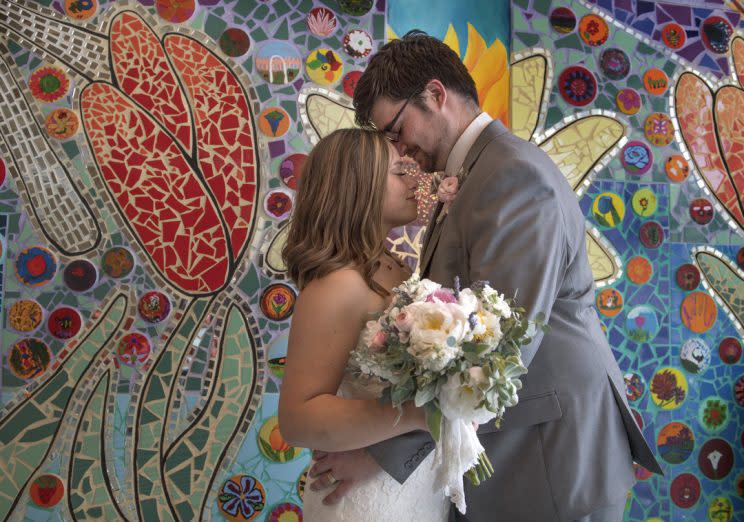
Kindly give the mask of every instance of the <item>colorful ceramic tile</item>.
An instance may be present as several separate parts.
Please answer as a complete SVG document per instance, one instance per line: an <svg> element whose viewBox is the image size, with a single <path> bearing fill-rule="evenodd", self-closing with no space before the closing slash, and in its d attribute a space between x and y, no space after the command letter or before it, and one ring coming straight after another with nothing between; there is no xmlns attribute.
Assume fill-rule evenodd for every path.
<svg viewBox="0 0 744 522"><path fill-rule="evenodd" d="M561 95L566 102L575 106L585 106L593 102L597 94L597 82L593 74L587 68L580 66L570 66L561 72L558 82Z"/></svg>
<svg viewBox="0 0 744 522"><path fill-rule="evenodd" d="M249 522L255 520L264 510L266 506L266 492L262 483L250 475L236 475L227 480L223 485L217 498L220 514L227 520L231 522Z"/></svg>
<svg viewBox="0 0 744 522"><path fill-rule="evenodd" d="M671 49L680 49L685 45L686 39L686 33L682 26L674 22L669 22L661 29L661 36L665 45Z"/></svg>
<svg viewBox="0 0 744 522"><path fill-rule="evenodd" d="M656 212L657 206L657 201L656 194L650 188L641 188L634 193L631 201L633 210L639 217L650 217Z"/></svg>
<svg viewBox="0 0 744 522"><path fill-rule="evenodd" d="M683 155L675 154L670 156L669 156L665 162L665 171L669 179L674 182L679 183L683 182L689 176L690 170L689 164Z"/></svg>
<svg viewBox="0 0 744 522"><path fill-rule="evenodd" d="M657 313L653 308L647 305L639 305L632 308L628 313L625 323L626 333L630 339L637 343L646 343L652 341L658 333L661 327Z"/></svg>
<svg viewBox="0 0 744 522"><path fill-rule="evenodd" d="M681 265L677 268L675 278L677 284L682 290L689 291L696 289L699 285L701 280L700 270L693 264L688 263Z"/></svg>
<svg viewBox="0 0 744 522"><path fill-rule="evenodd" d="M671 118L667 115L662 113L652 113L645 120L644 130L646 139L652 144L658 147L663 147L668 145L674 140L674 130Z"/></svg>
<svg viewBox="0 0 744 522"><path fill-rule="evenodd" d="M171 23L183 23L194 15L196 8L196 4L195 0L155 0L155 5L158 15L164 20Z"/></svg>
<svg viewBox="0 0 744 522"><path fill-rule="evenodd" d="M575 29L577 21L575 14L569 7L557 7L551 11L549 20L553 29L559 33L563 34L567 34L571 32Z"/></svg>
<svg viewBox="0 0 744 522"><path fill-rule="evenodd" d="M625 390L628 401L633 402L637 401L642 397L645 392L646 386L641 375L631 372L624 374Z"/></svg>
<svg viewBox="0 0 744 522"><path fill-rule="evenodd" d="M663 460L671 464L679 464L686 461L691 455L694 449L695 443L695 438L693 433L689 426L680 422L671 422L663 427L659 432L657 439L657 445L659 453Z"/></svg>
<svg viewBox="0 0 744 522"><path fill-rule="evenodd" d="M338 26L338 21L334 13L330 9L323 7L316 7L311 9L307 17L307 24L308 28L312 33L321 38L324 38L329 36L335 32Z"/></svg>
<svg viewBox="0 0 744 522"><path fill-rule="evenodd" d="M42 340L35 338L24 338L14 343L8 352L7 357L8 367L15 376L21 379L32 379L38 377L46 371L49 366L52 356L50 349Z"/></svg>
<svg viewBox="0 0 744 522"><path fill-rule="evenodd" d="M592 211L594 218L599 225L609 228L613 228L619 225L622 221L625 215L625 204L620 196L611 192L606 192L598 195L594 200L592 207Z"/></svg>
<svg viewBox="0 0 744 522"><path fill-rule="evenodd" d="M78 292L85 292L91 289L96 283L98 279L98 272L94 264L86 259L77 259L70 262L65 268L63 275L64 283L72 290Z"/></svg>
<svg viewBox="0 0 744 522"><path fill-rule="evenodd" d="M708 519L712 522L731 522L735 514L733 505L730 499L726 497L715 497L710 503L707 511ZM728 461L727 458L728 454L726 453L722 459L726 465Z"/></svg>
<svg viewBox="0 0 744 522"><path fill-rule="evenodd" d="M219 45L224 54L230 57L240 57L247 53L250 47L250 39L247 33L239 27L233 27L225 30L220 37L219 41Z"/></svg>
<svg viewBox="0 0 744 522"><path fill-rule="evenodd" d="M625 114L630 115L636 114L640 110L641 104L641 98L637 91L631 88L623 88L616 94L616 103L619 110Z"/></svg>
<svg viewBox="0 0 744 522"><path fill-rule="evenodd" d="M729 43L734 31L729 21L722 17L718 16L711 16L703 21L700 28L700 33L702 40L707 48L711 51L718 54L723 54L728 53Z"/></svg>
<svg viewBox="0 0 744 522"><path fill-rule="evenodd" d="M300 74L302 63L302 59L298 50L291 43L284 41L276 40L264 43L259 49L254 59L254 66L258 74L266 81L273 84L286 84L295 80Z"/></svg>
<svg viewBox="0 0 744 522"><path fill-rule="evenodd" d="M669 80L665 72L658 68L651 68L644 73L643 77L644 87L649 94L656 96L661 96L666 92L669 86Z"/></svg>
<svg viewBox="0 0 744 522"><path fill-rule="evenodd" d="M596 303L598 311L603 315L607 317L615 317L622 311L623 305L623 297L615 288L604 288L597 294Z"/></svg>
<svg viewBox="0 0 744 522"><path fill-rule="evenodd" d="M707 332L712 328L717 318L717 307L712 297L704 292L697 291L689 294L683 299L680 310L680 313L683 324L690 330L695 333L700 334Z"/></svg>
<svg viewBox="0 0 744 522"><path fill-rule="evenodd" d="M593 14L587 14L580 21L578 31L581 38L588 46L601 46L606 42L609 36L609 28L604 19L597 15Z"/></svg>
<svg viewBox="0 0 744 522"><path fill-rule="evenodd" d="M278 220L282 220L290 216L293 206L293 197L288 191L281 189L280 189L269 192L266 196L264 202L264 210L269 217Z"/></svg>
<svg viewBox="0 0 744 522"><path fill-rule="evenodd" d="M15 268L17 277L25 286L36 287L44 285L50 282L56 274L57 268L57 261L55 256L48 249L38 246L34 246L24 250L16 257Z"/></svg>
<svg viewBox="0 0 744 522"><path fill-rule="evenodd" d="M344 35L342 43L347 54L353 58L360 59L369 56L373 48L373 40L369 33L361 29L354 29Z"/></svg>
<svg viewBox="0 0 744 522"><path fill-rule="evenodd" d="M635 284L639 285L647 283L651 278L653 274L653 267L650 261L646 258L642 256L633 256L628 262L626 266L626 274L629 280Z"/></svg>
<svg viewBox="0 0 744 522"><path fill-rule="evenodd" d="M345 74L342 80L342 84L345 94L351 98L353 98L354 92L358 81L362 74L362 71L354 70L356 71L351 71Z"/></svg>
<svg viewBox="0 0 744 522"><path fill-rule="evenodd" d="M732 337L726 337L719 344L718 351L721 361L725 364L732 365L738 363L742 356L742 345L739 339Z"/></svg>
<svg viewBox="0 0 744 522"><path fill-rule="evenodd" d="M127 366L134 367L138 367L143 366L148 359L152 350L150 341L144 334L133 332L127 334L122 337L117 346L117 355L119 362Z"/></svg>
<svg viewBox="0 0 744 522"><path fill-rule="evenodd" d="M323 86L335 84L341 77L343 73L343 64L337 53L330 49L322 48L314 51L306 58L306 71L309 78L314 82Z"/></svg>
<svg viewBox="0 0 744 522"><path fill-rule="evenodd" d="M78 116L74 111L64 108L54 109L46 118L45 125L48 134L52 137L59 140L67 139L76 134L80 126Z"/></svg>
<svg viewBox="0 0 744 522"><path fill-rule="evenodd" d="M9 308L7 314L8 323L10 327L19 332L28 333L34 331L41 323L43 319L43 310L40 304L34 300L26 299L21 299L14 302Z"/></svg>
<svg viewBox="0 0 744 522"><path fill-rule="evenodd" d="M616 48L607 48L600 53L599 64L600 68L606 77L613 81L621 80L627 77L630 71L630 60L627 54L622 49Z"/></svg>
<svg viewBox="0 0 744 522"><path fill-rule="evenodd" d="M640 176L649 171L653 164L653 154L649 146L642 141L632 140L627 143L623 148L620 156L621 162L626 171L633 175Z"/></svg>
<svg viewBox="0 0 744 522"><path fill-rule="evenodd" d="M266 317L275 321L280 321L288 318L292 314L296 298L296 294L292 288L285 284L277 283L269 286L262 292L260 304L262 311Z"/></svg>
<svg viewBox="0 0 744 522"><path fill-rule="evenodd" d="M258 127L262 134L271 138L277 138L283 136L289 129L291 120L287 112L281 107L274 106L264 109L258 117Z"/></svg>
<svg viewBox="0 0 744 522"><path fill-rule="evenodd" d="M714 438L706 441L701 448L698 457L698 465L702 473L711 480L720 480L724 478L731 472L734 462L734 455L730 444L725 440L718 438Z"/></svg>
<svg viewBox="0 0 744 522"><path fill-rule="evenodd" d="M696 198L690 203L689 212L691 219L700 225L706 225L712 221L714 216L714 208L712 203L707 198Z"/></svg>
<svg viewBox="0 0 744 522"><path fill-rule="evenodd" d="M32 502L38 507L48 509L53 507L62 500L65 490L64 483L60 477L54 474L44 474L35 478L31 484L29 495Z"/></svg>
<svg viewBox="0 0 744 522"><path fill-rule="evenodd" d="M682 473L674 478L671 483L670 490L670 496L675 505L683 509L689 509L696 505L701 496L701 487L699 479L694 475L690 473Z"/></svg>
<svg viewBox="0 0 744 522"><path fill-rule="evenodd" d="M664 240L664 231L662 225L655 221L649 221L642 224L639 231L639 238L644 247L651 249L655 249L660 247Z"/></svg>
<svg viewBox="0 0 744 522"><path fill-rule="evenodd" d="M47 327L52 336L58 339L66 340L74 337L78 334L82 327L82 318L80 314L76 309L67 306L63 306L52 311L47 321Z"/></svg>
<svg viewBox="0 0 744 522"><path fill-rule="evenodd" d="M279 169L279 175L284 184L289 188L295 190L302 171L302 169L308 156L306 154L298 153L287 156L281 163Z"/></svg>
<svg viewBox="0 0 744 522"><path fill-rule="evenodd" d="M101 267L104 273L108 276L115 279L120 279L129 275L133 270L135 265L135 261L131 252L127 249L123 247L112 247L102 255Z"/></svg>
<svg viewBox="0 0 744 522"><path fill-rule="evenodd" d="M680 370L670 367L667 367L658 369L652 378L650 390L653 401L660 409L669 410L678 408L685 400L687 396L688 386L687 380Z"/></svg>
<svg viewBox="0 0 744 522"><path fill-rule="evenodd" d="M258 443L261 453L268 459L275 462L286 462L298 457L301 452L301 450L288 444L280 432L278 422L278 418L275 416L270 418L263 424L258 432Z"/></svg>
<svg viewBox="0 0 744 522"><path fill-rule="evenodd" d="M372 8L373 4L373 0L339 0L339 5L343 11L354 16L361 16L367 14Z"/></svg>
<svg viewBox="0 0 744 522"><path fill-rule="evenodd" d="M705 372L709 365L711 360L711 352L710 348L704 340L700 338L692 338L685 341L680 350L680 357L681 363L685 370L693 374Z"/></svg>
<svg viewBox="0 0 744 522"><path fill-rule="evenodd" d="M150 323L157 323L166 319L170 313L171 307L171 302L168 296L159 291L148 291L139 300L138 307L138 311L141 317L146 321Z"/></svg>
<svg viewBox="0 0 744 522"><path fill-rule="evenodd" d="M709 396L702 399L698 408L698 421L707 433L716 434L724 430L730 420L731 414L729 407L730 402L716 396Z"/></svg>
<svg viewBox="0 0 744 522"><path fill-rule="evenodd" d="M65 0L64 5L66 14L71 18L75 20L87 20L93 17L96 13L98 6L98 0Z"/></svg>
<svg viewBox="0 0 744 522"><path fill-rule="evenodd" d="M67 95L70 87L70 82L65 72L59 68L52 66L43 66L32 73L28 81L28 87L35 98L40 101L51 103L58 101Z"/></svg>

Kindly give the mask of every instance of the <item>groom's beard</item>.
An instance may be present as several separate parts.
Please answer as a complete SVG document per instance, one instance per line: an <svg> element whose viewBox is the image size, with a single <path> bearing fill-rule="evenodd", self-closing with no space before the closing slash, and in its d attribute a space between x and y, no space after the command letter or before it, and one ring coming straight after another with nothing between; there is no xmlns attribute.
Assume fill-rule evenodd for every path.
<svg viewBox="0 0 744 522"><path fill-rule="evenodd" d="M428 154L424 152L420 149L416 149L414 153L407 152L407 155L413 159L418 165L420 170L427 173L431 173L436 171L433 158Z"/></svg>

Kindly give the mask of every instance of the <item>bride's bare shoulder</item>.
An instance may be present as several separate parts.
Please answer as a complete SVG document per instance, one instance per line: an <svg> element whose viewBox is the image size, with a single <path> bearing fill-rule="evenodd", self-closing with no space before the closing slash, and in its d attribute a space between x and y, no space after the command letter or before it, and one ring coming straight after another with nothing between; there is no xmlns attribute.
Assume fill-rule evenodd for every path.
<svg viewBox="0 0 744 522"><path fill-rule="evenodd" d="M350 268L341 268L311 282L299 293L297 305L313 306L319 302L327 303L330 301L337 304L344 303L344 306L365 305L370 289L359 272Z"/></svg>

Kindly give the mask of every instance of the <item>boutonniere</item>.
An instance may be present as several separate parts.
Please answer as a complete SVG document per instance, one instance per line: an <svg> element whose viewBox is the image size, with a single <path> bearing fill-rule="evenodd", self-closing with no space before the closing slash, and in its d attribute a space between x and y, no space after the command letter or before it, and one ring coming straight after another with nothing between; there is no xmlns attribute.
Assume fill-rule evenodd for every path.
<svg viewBox="0 0 744 522"><path fill-rule="evenodd" d="M436 223L439 223L447 215L450 205L455 199L461 185L468 173L464 167L461 167L456 176L444 176L444 173L434 173L432 180L432 193L436 194L439 201L443 203L443 207L438 216Z"/></svg>

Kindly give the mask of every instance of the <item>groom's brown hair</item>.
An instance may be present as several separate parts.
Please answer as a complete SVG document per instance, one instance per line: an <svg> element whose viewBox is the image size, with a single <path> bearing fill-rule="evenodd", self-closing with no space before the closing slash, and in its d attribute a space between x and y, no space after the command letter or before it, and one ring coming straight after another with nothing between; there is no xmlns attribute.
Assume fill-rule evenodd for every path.
<svg viewBox="0 0 744 522"><path fill-rule="evenodd" d="M372 127L371 116L373 105L379 97L386 97L394 101L412 98L412 102L424 110L427 109L419 97L430 80L437 79L447 88L478 105L478 93L473 79L457 54L441 41L419 30L411 30L400 39L393 40L384 45L370 60L369 64L356 85L353 100L356 116L356 122L363 127Z"/></svg>

